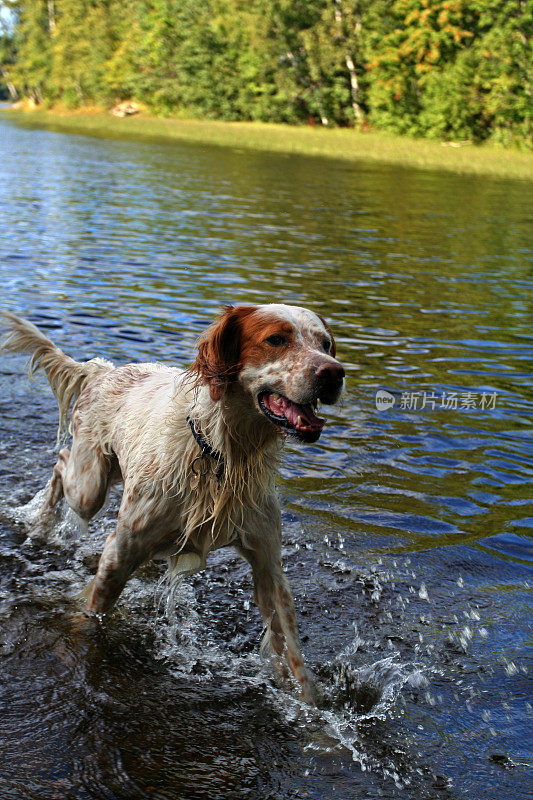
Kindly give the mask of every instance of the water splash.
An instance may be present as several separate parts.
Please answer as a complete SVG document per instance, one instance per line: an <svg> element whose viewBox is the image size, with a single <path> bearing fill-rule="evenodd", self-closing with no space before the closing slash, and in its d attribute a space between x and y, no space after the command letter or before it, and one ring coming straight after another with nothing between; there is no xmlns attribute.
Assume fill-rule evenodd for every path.
<svg viewBox="0 0 533 800"><path fill-rule="evenodd" d="M12 508L12 518L26 529L29 540L45 540L57 543L64 543L74 539L86 539L88 534L88 523L77 515L63 500L54 509L43 511L43 506L49 487L45 487L36 493L30 501L23 505Z"/></svg>

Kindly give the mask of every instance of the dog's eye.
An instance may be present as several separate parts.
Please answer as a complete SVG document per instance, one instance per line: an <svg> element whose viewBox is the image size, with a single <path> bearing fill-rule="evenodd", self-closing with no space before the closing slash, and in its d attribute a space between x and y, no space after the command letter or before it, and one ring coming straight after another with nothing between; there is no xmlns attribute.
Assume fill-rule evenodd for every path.
<svg viewBox="0 0 533 800"><path fill-rule="evenodd" d="M275 334L270 336L265 339L265 342L274 347L279 347L285 345L288 341L286 337L280 334Z"/></svg>
<svg viewBox="0 0 533 800"><path fill-rule="evenodd" d="M326 353L329 353L331 348L331 343L329 339L324 338L322 344L323 348Z"/></svg>

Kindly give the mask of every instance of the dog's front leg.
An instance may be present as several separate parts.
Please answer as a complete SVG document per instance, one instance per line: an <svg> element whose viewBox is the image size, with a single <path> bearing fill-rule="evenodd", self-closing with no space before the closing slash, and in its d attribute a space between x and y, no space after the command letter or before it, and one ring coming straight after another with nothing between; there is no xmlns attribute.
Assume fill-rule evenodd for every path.
<svg viewBox="0 0 533 800"><path fill-rule="evenodd" d="M274 609L274 615L279 623L285 639L285 656L292 673L302 688L302 697L307 703L315 704L315 693L313 683L305 666L300 643L294 603L288 580L282 570L280 565L279 571L275 572L271 577L259 576L255 589L257 596L262 598L261 603L266 606Z"/></svg>
<svg viewBox="0 0 533 800"><path fill-rule="evenodd" d="M305 666L299 638L294 603L289 584L281 565L280 547L277 542L270 541L254 548L242 547L237 548L241 554L252 566L254 585L254 597L266 626L270 629L270 645L278 656L285 659L294 677L301 687L303 700L311 704L315 704L315 692L312 680Z"/></svg>

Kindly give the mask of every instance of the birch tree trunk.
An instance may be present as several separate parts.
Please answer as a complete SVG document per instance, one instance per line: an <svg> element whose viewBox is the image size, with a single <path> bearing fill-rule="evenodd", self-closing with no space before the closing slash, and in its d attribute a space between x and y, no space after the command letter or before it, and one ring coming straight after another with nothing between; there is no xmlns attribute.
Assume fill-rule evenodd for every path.
<svg viewBox="0 0 533 800"><path fill-rule="evenodd" d="M54 37L56 24L55 21L55 13L54 0L47 0L48 21L48 25L50 36Z"/></svg>
<svg viewBox="0 0 533 800"><path fill-rule="evenodd" d="M349 74L351 91L352 105L355 123L359 126L364 120L364 115L359 102L359 84L354 62L350 52L345 52L345 63ZM346 40L343 24L344 22L344 16L342 4L342 0L335 0L335 18L339 28L339 37L342 41ZM356 36L360 31L360 21L358 21L355 28Z"/></svg>
<svg viewBox="0 0 533 800"><path fill-rule="evenodd" d="M11 97L14 102L18 100L19 96L15 86L9 79L7 70L4 68L2 68L1 73L7 88Z"/></svg>

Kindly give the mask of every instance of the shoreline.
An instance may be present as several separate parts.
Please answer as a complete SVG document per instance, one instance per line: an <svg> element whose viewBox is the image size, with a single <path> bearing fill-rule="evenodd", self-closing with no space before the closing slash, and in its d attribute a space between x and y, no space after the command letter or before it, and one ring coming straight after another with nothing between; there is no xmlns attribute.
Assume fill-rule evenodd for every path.
<svg viewBox="0 0 533 800"><path fill-rule="evenodd" d="M74 111L29 109L14 109L7 107L0 110L1 117L26 127L38 127L61 132L107 138L204 144L291 155L317 156L355 163L360 162L393 165L402 167L443 171L464 175L533 181L533 153L526 151L505 149L494 146L418 139L377 132L361 132L345 128L302 127L258 122L230 122L151 116L145 112L133 116L118 118L105 111L92 109Z"/></svg>

